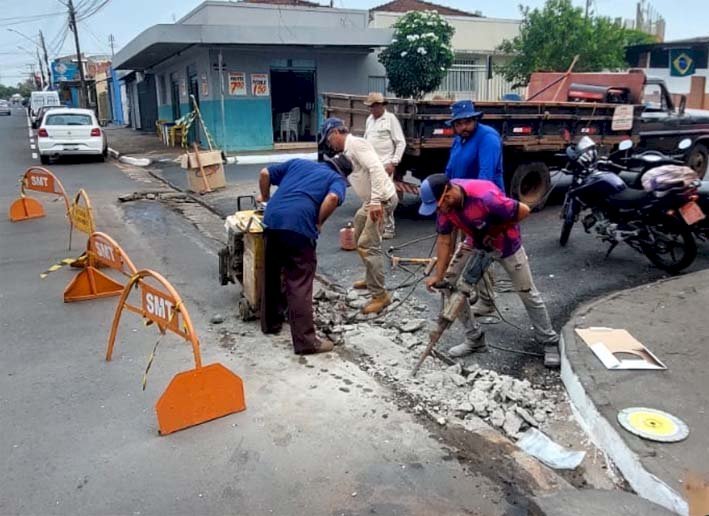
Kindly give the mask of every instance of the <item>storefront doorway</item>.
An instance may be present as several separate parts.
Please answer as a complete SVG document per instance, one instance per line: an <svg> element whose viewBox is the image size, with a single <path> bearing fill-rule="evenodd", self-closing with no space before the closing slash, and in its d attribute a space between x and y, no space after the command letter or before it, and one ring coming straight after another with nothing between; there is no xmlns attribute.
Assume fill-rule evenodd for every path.
<svg viewBox="0 0 709 516"><path fill-rule="evenodd" d="M316 85L315 70L314 69L272 68L270 73L271 85L271 96L274 136L274 142L308 142L315 141L317 129L316 94Z"/></svg>

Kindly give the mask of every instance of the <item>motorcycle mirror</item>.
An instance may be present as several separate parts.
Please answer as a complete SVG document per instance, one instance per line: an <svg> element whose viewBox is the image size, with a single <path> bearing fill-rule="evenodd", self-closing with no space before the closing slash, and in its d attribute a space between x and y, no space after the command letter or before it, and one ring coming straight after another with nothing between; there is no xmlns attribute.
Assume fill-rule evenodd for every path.
<svg viewBox="0 0 709 516"><path fill-rule="evenodd" d="M629 139L628 139L621 141L618 146L618 150L622 151L626 151L632 148L633 148L633 141Z"/></svg>
<svg viewBox="0 0 709 516"><path fill-rule="evenodd" d="M691 147L693 141L689 138L684 138L686 139L683 139L679 142L678 147L681 150L685 150Z"/></svg>

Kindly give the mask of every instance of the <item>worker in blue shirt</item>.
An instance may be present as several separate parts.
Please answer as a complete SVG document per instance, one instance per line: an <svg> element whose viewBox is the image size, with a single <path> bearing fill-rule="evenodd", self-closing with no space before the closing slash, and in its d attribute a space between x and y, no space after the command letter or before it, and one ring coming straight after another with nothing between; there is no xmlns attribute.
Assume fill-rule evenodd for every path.
<svg viewBox="0 0 709 516"><path fill-rule="evenodd" d="M491 127L480 123L482 112L476 111L473 102L468 100L462 100L454 103L451 107L451 119L445 123L453 127L456 135L445 171L449 179L478 179L491 181L503 192L505 192L503 176L502 151L502 142L499 133Z"/></svg>
<svg viewBox="0 0 709 516"><path fill-rule="evenodd" d="M333 342L317 338L313 318L312 289L317 264L316 243L322 225L345 199L347 185L345 177L352 171L352 165L346 157L339 155L320 163L301 159L294 159L262 169L259 178L259 201L267 203L264 219L264 263L261 287L261 328L264 333L280 333L283 321L284 292L288 319L295 353L300 355L327 352L333 350ZM270 191L272 185L279 186L272 198Z"/></svg>
<svg viewBox="0 0 709 516"><path fill-rule="evenodd" d="M502 142L499 133L491 127L480 123L483 113L475 110L473 102L469 100L462 100L451 105L451 117L445 124L453 127L456 135L445 171L446 176L450 179L474 179L487 180L493 183L504 193L504 183L502 157ZM493 286L495 281L492 267L489 267L477 288L477 301L471 308L474 315L479 317L493 315L495 311Z"/></svg>

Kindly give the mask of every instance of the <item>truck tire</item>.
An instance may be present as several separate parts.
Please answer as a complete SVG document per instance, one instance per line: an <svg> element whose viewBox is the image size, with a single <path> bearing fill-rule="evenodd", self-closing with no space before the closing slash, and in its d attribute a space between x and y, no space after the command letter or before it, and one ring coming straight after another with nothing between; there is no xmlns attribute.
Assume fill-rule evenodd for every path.
<svg viewBox="0 0 709 516"><path fill-rule="evenodd" d="M549 191L551 187L551 182L549 170L546 164L542 162L532 162L530 163L524 163L517 166L510 182L509 195L514 198L526 204L533 210L539 210L543 208L548 196Z"/></svg>
<svg viewBox="0 0 709 516"><path fill-rule="evenodd" d="M687 157L686 164L696 172L700 179L705 179L707 168L709 153L706 146L701 143L696 143Z"/></svg>

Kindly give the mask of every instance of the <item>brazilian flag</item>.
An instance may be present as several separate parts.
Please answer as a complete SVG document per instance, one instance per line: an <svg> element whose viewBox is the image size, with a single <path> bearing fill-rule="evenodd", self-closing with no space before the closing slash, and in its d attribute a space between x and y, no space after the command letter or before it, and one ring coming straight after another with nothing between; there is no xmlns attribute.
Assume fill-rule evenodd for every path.
<svg viewBox="0 0 709 516"><path fill-rule="evenodd" d="M695 61L692 49L670 49L670 75L672 76L681 77L690 76L695 73Z"/></svg>

